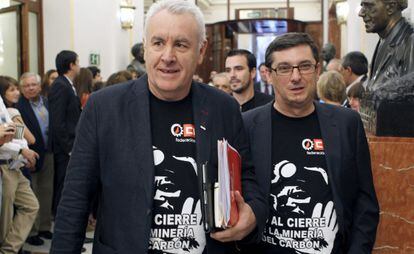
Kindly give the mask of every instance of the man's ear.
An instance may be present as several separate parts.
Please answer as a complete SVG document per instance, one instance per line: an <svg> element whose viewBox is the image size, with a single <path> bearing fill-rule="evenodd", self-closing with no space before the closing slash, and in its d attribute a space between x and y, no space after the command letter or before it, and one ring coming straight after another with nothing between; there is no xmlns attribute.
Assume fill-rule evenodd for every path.
<svg viewBox="0 0 414 254"><path fill-rule="evenodd" d="M206 51L208 45L208 41L206 39L202 44L202 46L200 48L198 63L199 65L202 64Z"/></svg>
<svg viewBox="0 0 414 254"><path fill-rule="evenodd" d="M317 75L318 79L320 75L322 70L322 66L321 63L318 62L316 65L316 67L315 71Z"/></svg>
<svg viewBox="0 0 414 254"><path fill-rule="evenodd" d="M147 39L143 38L143 42L142 46L143 54L144 52L143 57L143 58L145 62L146 51L147 53L146 44L146 40Z"/></svg>
<svg viewBox="0 0 414 254"><path fill-rule="evenodd" d="M390 1L392 2L385 3L385 5L386 11L389 16L392 16L395 12L399 11L398 8L398 6L396 2L394 1Z"/></svg>
<svg viewBox="0 0 414 254"><path fill-rule="evenodd" d="M257 69L255 68L254 67L251 71L250 76L251 74L251 79L255 80L257 72Z"/></svg>
<svg viewBox="0 0 414 254"><path fill-rule="evenodd" d="M74 68L75 65L76 67L76 63L70 63L70 70L73 70Z"/></svg>

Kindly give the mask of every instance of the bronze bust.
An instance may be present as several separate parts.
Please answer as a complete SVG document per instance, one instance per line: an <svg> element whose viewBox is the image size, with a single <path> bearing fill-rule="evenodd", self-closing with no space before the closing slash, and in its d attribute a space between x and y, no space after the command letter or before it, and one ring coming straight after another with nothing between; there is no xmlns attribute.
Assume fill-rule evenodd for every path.
<svg viewBox="0 0 414 254"><path fill-rule="evenodd" d="M132 70L137 72L138 76L140 76L146 73L144 55L144 50L143 43L138 43L134 45L131 50L131 54L135 57L134 58L131 63L127 66L127 70Z"/></svg>
<svg viewBox="0 0 414 254"><path fill-rule="evenodd" d="M402 90L413 90L409 87L414 87L414 83L404 82L399 83L390 81L406 76L414 71L414 31L412 26L402 17L401 13L407 6L407 0L362 0L359 15L364 21L367 33L377 33L380 37L375 50L371 63L370 75L364 85L366 89L366 96L362 104L361 115L368 130L373 133L380 136L414 136L414 125L407 130L398 130L407 124L402 124L401 127L395 126L390 127L389 122L396 122L390 118L394 118L397 109L401 111L403 103L405 105L407 116L413 115L414 102L411 95L401 93L398 98L387 96L387 86L397 86L391 89L398 90L398 86L406 86ZM407 119L407 121L414 121L414 119ZM398 111L400 114L405 112Z"/></svg>

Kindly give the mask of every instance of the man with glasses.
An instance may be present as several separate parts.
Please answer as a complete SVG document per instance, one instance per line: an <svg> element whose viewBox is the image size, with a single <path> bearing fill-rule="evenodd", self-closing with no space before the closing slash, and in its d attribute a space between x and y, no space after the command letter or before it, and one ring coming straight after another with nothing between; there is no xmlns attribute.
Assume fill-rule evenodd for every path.
<svg viewBox="0 0 414 254"><path fill-rule="evenodd" d="M17 104L17 107L27 127L33 134L36 140L36 142L28 147L39 154L39 158L36 163L35 168L31 173L31 182L33 190L39 202L39 212L27 242L32 245L41 245L45 243L41 238L52 239L51 226L51 213L54 175L53 154L51 151L51 144L49 141L49 119L48 102L46 98L41 95L41 79L38 74L27 72L22 75L19 82L22 94Z"/></svg>
<svg viewBox="0 0 414 254"><path fill-rule="evenodd" d="M275 102L253 110L244 114L244 119L251 144L251 149L259 183L268 198L268 217L261 243L257 246L249 246L244 249L245 253L259 252L268 253L370 253L374 244L379 212L377 201L372 179L369 151L362 123L358 114L348 109L326 104L320 104L314 101L316 84L321 68L318 57L318 50L309 35L302 33L288 33L276 38L269 46L266 52L266 65L271 72L270 77L275 90Z"/></svg>

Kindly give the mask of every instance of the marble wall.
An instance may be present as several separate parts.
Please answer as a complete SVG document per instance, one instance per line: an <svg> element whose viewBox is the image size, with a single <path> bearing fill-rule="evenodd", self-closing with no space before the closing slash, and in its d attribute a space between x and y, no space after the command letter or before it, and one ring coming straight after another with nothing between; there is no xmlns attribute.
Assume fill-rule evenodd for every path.
<svg viewBox="0 0 414 254"><path fill-rule="evenodd" d="M399 254L414 254L414 138L368 137L371 153L372 167L375 186L380 206L380 221L377 233L377 238L373 253L376 254L388 253Z"/></svg>

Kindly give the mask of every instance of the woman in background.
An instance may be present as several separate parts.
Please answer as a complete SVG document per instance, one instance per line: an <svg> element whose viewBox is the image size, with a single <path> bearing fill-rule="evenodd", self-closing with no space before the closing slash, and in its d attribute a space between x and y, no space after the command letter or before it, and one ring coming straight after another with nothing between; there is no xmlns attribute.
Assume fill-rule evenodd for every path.
<svg viewBox="0 0 414 254"><path fill-rule="evenodd" d="M43 77L41 88L42 88L41 95L45 97L47 97L52 84L54 81L58 76L58 74L56 70L52 69L50 70L48 70Z"/></svg>
<svg viewBox="0 0 414 254"><path fill-rule="evenodd" d="M14 79L10 77L6 76L0 76L0 94L13 122L19 125L24 126L23 138L27 140L28 144L30 145L34 144L36 140L34 136L26 126L23 120L19 111L15 107L16 103L17 103L20 97L20 92L18 86L18 82Z"/></svg>
<svg viewBox="0 0 414 254"><path fill-rule="evenodd" d="M113 75L110 75L106 83L106 86L109 86L125 82L133 79L133 77L131 73L128 71L124 70L111 74Z"/></svg>
<svg viewBox="0 0 414 254"><path fill-rule="evenodd" d="M346 98L346 86L344 80L342 76L339 72L335 71L329 71L322 74L319 78L317 84L317 94L320 100L325 103L341 106L343 102Z"/></svg>
<svg viewBox="0 0 414 254"><path fill-rule="evenodd" d="M91 71L87 68L81 68L80 71L79 75L74 79L74 86L81 103L81 107L84 108L91 92L92 92L93 80L93 75Z"/></svg>
<svg viewBox="0 0 414 254"><path fill-rule="evenodd" d="M358 112L360 111L360 101L362 97L364 89L362 85L362 82L360 81L352 86L349 90L347 94L349 104L352 109Z"/></svg>

